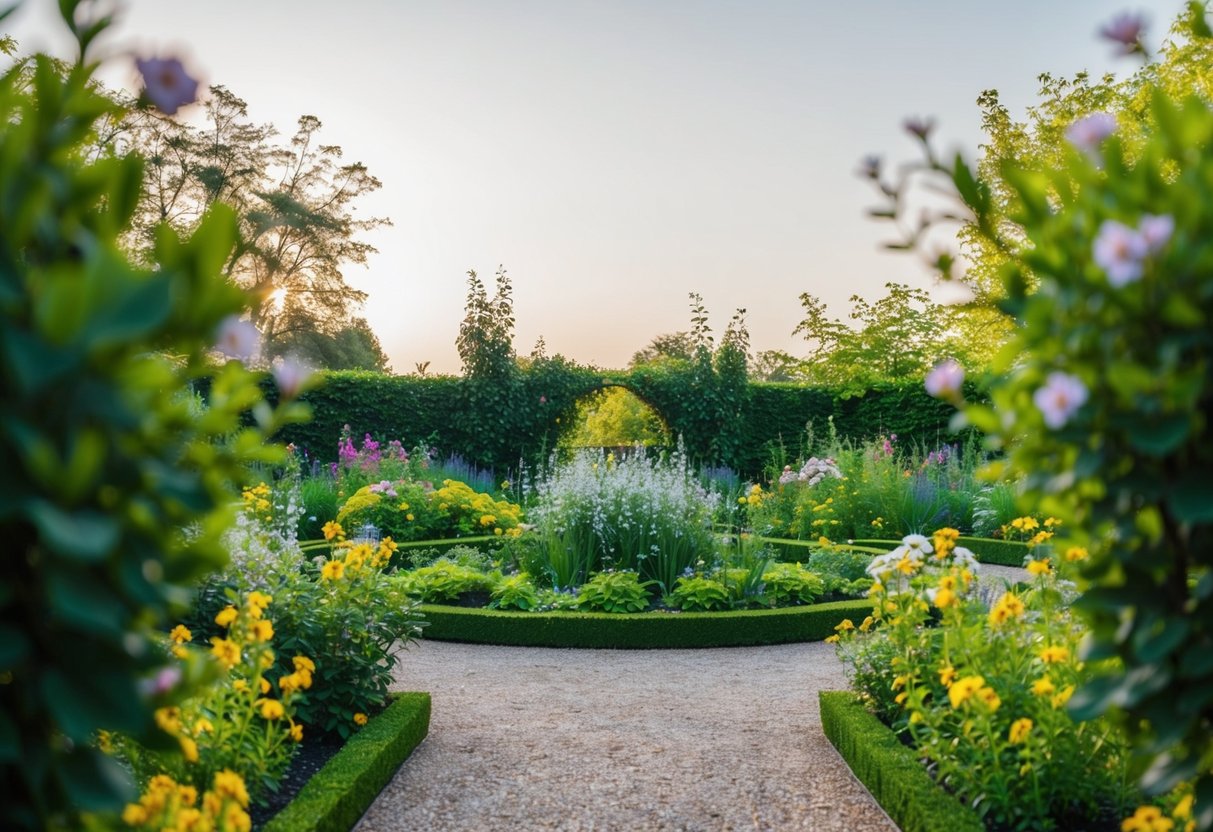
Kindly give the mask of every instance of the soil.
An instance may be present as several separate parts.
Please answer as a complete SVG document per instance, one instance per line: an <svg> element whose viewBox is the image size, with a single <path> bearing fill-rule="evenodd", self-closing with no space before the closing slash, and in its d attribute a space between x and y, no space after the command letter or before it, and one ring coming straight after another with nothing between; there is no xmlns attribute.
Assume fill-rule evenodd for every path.
<svg viewBox="0 0 1213 832"><path fill-rule="evenodd" d="M278 791L267 796L267 803L263 805L251 805L249 812L254 830L259 829L290 803L307 782L344 746L341 738L324 736L304 741L295 754Z"/></svg>

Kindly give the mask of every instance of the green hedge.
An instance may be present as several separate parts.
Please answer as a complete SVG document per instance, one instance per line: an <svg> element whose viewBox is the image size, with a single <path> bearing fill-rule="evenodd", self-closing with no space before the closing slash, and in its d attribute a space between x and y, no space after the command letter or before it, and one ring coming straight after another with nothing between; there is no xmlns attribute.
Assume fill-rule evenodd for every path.
<svg viewBox="0 0 1213 832"><path fill-rule="evenodd" d="M322 384L302 397L314 410L311 422L286 428L278 438L308 450L315 459L333 461L342 427L348 423L356 437L368 432L379 439L400 439L408 446L424 441L447 452L458 452L477 464L506 470L522 459L531 461L554 448L562 432L573 424L578 399L606 386L624 386L656 410L673 434L682 436L689 453L698 461L729 465L748 475L758 474L783 446L791 462L799 453L807 423L811 422L818 437L826 435L830 419L840 437L860 440L895 432L901 441L933 444L952 439L946 431L952 408L926 395L920 383L878 386L861 395L845 397L837 391L779 383L751 383L739 402L741 428L735 429L736 418L723 412L710 419L687 403L700 401L693 368L678 363L605 373L557 359L544 359L521 370L498 390L491 414L476 405L485 392L461 377L392 376L356 371L325 372ZM736 435L734 442L720 444L720 432L727 428ZM276 394L267 381L266 393L271 398Z"/></svg>
<svg viewBox="0 0 1213 832"><path fill-rule="evenodd" d="M984 538L961 536L958 540L958 545L968 548L973 552L978 561L989 564L1018 567L1022 567L1030 549L1026 543L1012 541L992 540ZM853 545L878 549L881 555L900 545L900 541L871 539L852 540Z"/></svg>
<svg viewBox="0 0 1213 832"><path fill-rule="evenodd" d="M342 749L306 784L293 801L263 827L263 832L348 832L358 821L405 760L427 735L431 712L431 696L427 693L393 693L391 705L350 738Z"/></svg>
<svg viewBox="0 0 1213 832"><path fill-rule="evenodd" d="M824 732L856 775L903 832L984 832L985 827L978 814L938 786L911 750L900 742L895 733L865 709L859 697L855 693L822 691L819 695L821 719Z"/></svg>
<svg viewBox="0 0 1213 832"><path fill-rule="evenodd" d="M426 639L518 646L644 649L724 647L819 641L833 634L835 626L845 618L861 619L871 611L870 601L834 602L769 610L754 610L711 613L663 613L616 614L568 612L518 612L422 604L420 613L429 623L423 634Z"/></svg>

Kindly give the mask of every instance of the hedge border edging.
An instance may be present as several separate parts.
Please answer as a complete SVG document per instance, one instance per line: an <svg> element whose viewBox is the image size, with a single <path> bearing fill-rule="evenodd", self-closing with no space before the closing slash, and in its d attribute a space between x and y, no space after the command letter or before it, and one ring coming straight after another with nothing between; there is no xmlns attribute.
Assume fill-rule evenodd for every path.
<svg viewBox="0 0 1213 832"><path fill-rule="evenodd" d="M967 536L958 537L957 543L971 550L979 562L989 564L1016 567L1023 567L1025 559L1031 550L1025 542L998 540ZM851 542L857 546L874 547L886 547L881 551L889 551L899 545L901 541L893 541L873 539L858 539Z"/></svg>
<svg viewBox="0 0 1213 832"><path fill-rule="evenodd" d="M865 709L858 695L847 691L820 691L819 695L821 722L825 734L854 773L903 832L985 832L985 826L976 812L942 789L930 776L927 770L916 758L913 751L900 742L895 733Z"/></svg>
<svg viewBox="0 0 1213 832"><path fill-rule="evenodd" d="M391 695L391 705L350 738L336 755L308 781L292 801L264 825L263 832L349 832L393 776L398 768L427 735L431 712L431 698L429 693L398 693Z"/></svg>
<svg viewBox="0 0 1213 832"><path fill-rule="evenodd" d="M743 611L617 614L570 612L517 612L425 604L419 610L429 623L424 632L425 639L511 646L562 647L598 649L667 649L746 646L818 641L834 634L836 625L846 618L862 618L871 612L870 600L832 602L770 610L747 610Z"/></svg>

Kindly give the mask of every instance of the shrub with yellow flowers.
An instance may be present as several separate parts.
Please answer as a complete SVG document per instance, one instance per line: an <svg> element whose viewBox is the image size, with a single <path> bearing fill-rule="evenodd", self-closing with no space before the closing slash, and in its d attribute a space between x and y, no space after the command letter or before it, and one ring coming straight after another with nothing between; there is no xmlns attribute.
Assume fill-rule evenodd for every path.
<svg viewBox="0 0 1213 832"><path fill-rule="evenodd" d="M240 780L242 794L246 784L254 801L276 789L304 732L295 714L312 684L315 665L309 656L289 653L283 658L290 672L284 672L274 649L275 627L268 613L274 598L256 590L243 595L232 592L228 603L213 619L220 633L204 642L181 624L170 633L171 652L183 667L197 654L206 653L218 668L217 682L179 704L160 707L154 714L157 727L176 743L172 753L147 748L120 737L110 737L110 744L118 756L129 761L138 781L148 786L140 805L145 811L128 807L127 816L152 819L175 799L186 816L192 817L193 802L178 799L184 794L196 794L212 785ZM161 788L167 781L174 789ZM247 794L240 806L247 806Z"/></svg>
<svg viewBox="0 0 1213 832"><path fill-rule="evenodd" d="M234 771L224 770L216 773L200 800L197 786L180 783L167 775L160 774L152 778L137 802L128 804L122 814L122 821L126 826L139 832L161 832L165 830L181 830L185 832L250 832L251 819L248 813L249 796L244 779Z"/></svg>
<svg viewBox="0 0 1213 832"><path fill-rule="evenodd" d="M336 522L346 529L355 531L366 523L399 541L408 541L484 535L515 536L520 533L521 507L506 500L495 500L490 493L477 492L464 482L448 479L437 489L429 489L428 484L405 480L374 483L361 488L349 497L339 510Z"/></svg>
<svg viewBox="0 0 1213 832"><path fill-rule="evenodd" d="M1058 576L1051 555L1041 547L1027 565L1031 582L1001 589L977 584L977 564L967 550L956 545L958 531L942 528L931 537L908 535L897 549L872 561L872 614L860 625L844 621L835 637L853 683L885 721L904 734L941 783L998 828L1067 829L1096 816L1123 817L1138 798L1129 779L1125 737L1110 720L1076 722L1065 710L1069 697L1100 668L1078 660L1083 628L1070 610L1074 587Z"/></svg>

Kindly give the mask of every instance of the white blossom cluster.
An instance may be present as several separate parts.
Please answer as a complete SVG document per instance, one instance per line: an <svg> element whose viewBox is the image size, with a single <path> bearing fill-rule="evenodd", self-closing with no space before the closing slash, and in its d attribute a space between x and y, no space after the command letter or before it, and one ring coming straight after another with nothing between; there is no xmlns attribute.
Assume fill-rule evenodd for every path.
<svg viewBox="0 0 1213 832"><path fill-rule="evenodd" d="M785 466L784 470L779 479L780 485L785 485L795 482L801 482L813 487L827 477L842 478L842 473L835 461L830 458L824 458L810 457L797 472L789 466Z"/></svg>

